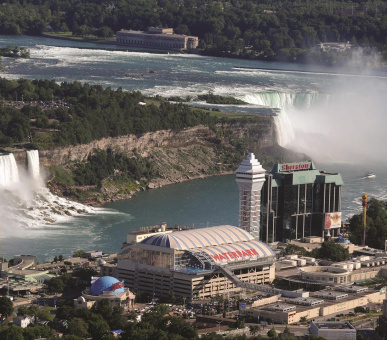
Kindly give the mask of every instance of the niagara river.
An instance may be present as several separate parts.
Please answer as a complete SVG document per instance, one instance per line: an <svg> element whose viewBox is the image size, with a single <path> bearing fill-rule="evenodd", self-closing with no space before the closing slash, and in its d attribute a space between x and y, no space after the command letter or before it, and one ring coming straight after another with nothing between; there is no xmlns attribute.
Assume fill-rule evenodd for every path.
<svg viewBox="0 0 387 340"><path fill-rule="evenodd" d="M273 115L277 133L277 141L280 145L307 154L315 161L319 169L341 173L344 181L342 205L343 216L347 217L360 211L362 194L366 193L371 197L387 199L387 186L386 153L387 137L383 130L386 125L387 89L387 71L383 69L336 69L314 66L208 57L179 54L160 54L114 50L114 46L91 44L37 37L18 37L0 36L0 47L9 45L24 46L30 49L31 59L16 59L4 58L0 76L9 79L54 79L58 82L80 81L127 90L138 90L148 96L158 95L164 97L176 96L193 98L192 105L218 108L222 110ZM0 225L0 251L8 258L18 253L37 255L40 261L52 258L56 255L70 256L75 249L89 250L96 249L106 252L117 252L126 238L126 234L141 227L166 222L170 225L188 225L198 227L226 224L237 225L238 213L238 190L233 176L223 176L178 184L155 190L140 193L130 200L108 204L98 213L81 214L62 221L44 225L21 225L9 232L6 225ZM197 95L210 93L218 95L235 97L249 104L243 105L210 105L197 100ZM373 171L377 178L366 180L361 178L366 171ZM30 154L31 162L36 161L36 155ZM32 168L30 176L38 176ZM23 98L26 102L34 98ZM8 176L18 176L14 172Z"/></svg>

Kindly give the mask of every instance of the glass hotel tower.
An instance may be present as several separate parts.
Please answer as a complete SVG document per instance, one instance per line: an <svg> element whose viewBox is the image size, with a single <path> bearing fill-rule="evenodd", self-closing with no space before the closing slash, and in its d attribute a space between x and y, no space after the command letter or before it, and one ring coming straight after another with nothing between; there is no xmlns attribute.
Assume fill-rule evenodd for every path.
<svg viewBox="0 0 387 340"><path fill-rule="evenodd" d="M276 164L271 172L265 175L265 181L262 189L261 214L261 240L267 243L279 241L286 242L286 240L299 239L310 236L324 237L324 231L327 236L337 235L338 230L341 226L341 191L343 183L340 173L329 173L317 170L312 161L298 163Z"/></svg>

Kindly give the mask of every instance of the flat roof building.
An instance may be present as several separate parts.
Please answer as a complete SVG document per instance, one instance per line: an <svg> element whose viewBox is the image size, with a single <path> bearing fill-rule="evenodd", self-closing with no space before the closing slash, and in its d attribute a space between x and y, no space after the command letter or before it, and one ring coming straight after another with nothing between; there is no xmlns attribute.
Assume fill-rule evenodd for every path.
<svg viewBox="0 0 387 340"><path fill-rule="evenodd" d="M318 170L311 160L297 163L276 164L270 173L266 173L261 195L261 240L267 243L279 241L284 243L288 240L299 239L311 236L323 237L327 235L336 236L341 225L341 189L343 182L340 173L329 173Z"/></svg>
<svg viewBox="0 0 387 340"><path fill-rule="evenodd" d="M193 50L197 48L198 44L198 37L179 34L174 34L172 28L148 28L148 31L121 30L116 33L116 40L117 44L142 48L164 49L171 50Z"/></svg>
<svg viewBox="0 0 387 340"><path fill-rule="evenodd" d="M318 322L312 321L310 325L309 330L312 335L324 337L328 340L356 340L356 329L348 322L334 322L336 321L328 322Z"/></svg>

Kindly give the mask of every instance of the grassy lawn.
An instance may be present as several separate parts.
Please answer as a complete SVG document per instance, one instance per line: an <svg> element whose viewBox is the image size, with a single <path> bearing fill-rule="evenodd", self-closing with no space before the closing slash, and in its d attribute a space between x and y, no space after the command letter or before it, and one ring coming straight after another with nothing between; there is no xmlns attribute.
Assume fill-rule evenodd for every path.
<svg viewBox="0 0 387 340"><path fill-rule="evenodd" d="M116 39L115 36L106 39L97 37L97 36L92 35L79 37L80 36L75 36L70 32L45 32L44 35L50 37L56 38L67 39L78 41L82 41L101 42L115 42Z"/></svg>

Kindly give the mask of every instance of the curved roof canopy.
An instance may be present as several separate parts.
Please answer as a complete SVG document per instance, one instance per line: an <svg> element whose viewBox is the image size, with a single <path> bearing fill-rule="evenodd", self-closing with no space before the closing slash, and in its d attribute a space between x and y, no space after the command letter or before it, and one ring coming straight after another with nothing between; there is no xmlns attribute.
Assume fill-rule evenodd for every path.
<svg viewBox="0 0 387 340"><path fill-rule="evenodd" d="M223 226L220 226L196 229L184 230L166 234L160 234L151 236L142 241L141 243L149 245L157 246L179 250L184 250L208 247L243 242L253 241L254 237L250 234L242 229L237 227L227 225Z"/></svg>
<svg viewBox="0 0 387 340"><path fill-rule="evenodd" d="M275 255L273 251L269 246L264 243L260 241L255 240L253 241L245 242L241 242L237 243L218 246L209 247L199 250L209 255L213 259L215 263L219 265L241 261L250 260L255 260L259 258L263 258Z"/></svg>

